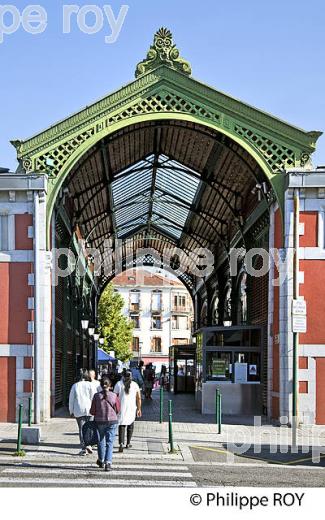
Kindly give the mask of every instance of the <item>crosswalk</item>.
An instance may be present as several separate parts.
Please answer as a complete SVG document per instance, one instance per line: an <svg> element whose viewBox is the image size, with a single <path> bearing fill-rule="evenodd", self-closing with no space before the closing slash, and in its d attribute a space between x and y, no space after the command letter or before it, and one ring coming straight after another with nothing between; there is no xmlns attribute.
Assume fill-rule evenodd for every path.
<svg viewBox="0 0 325 520"><path fill-rule="evenodd" d="M154 460L146 460L121 463L113 463L112 472L105 472L97 467L94 461L85 463L77 461L67 462L53 462L39 461L16 463L0 463L0 487L128 487L197 487L189 468L184 463L171 461L170 464Z"/></svg>

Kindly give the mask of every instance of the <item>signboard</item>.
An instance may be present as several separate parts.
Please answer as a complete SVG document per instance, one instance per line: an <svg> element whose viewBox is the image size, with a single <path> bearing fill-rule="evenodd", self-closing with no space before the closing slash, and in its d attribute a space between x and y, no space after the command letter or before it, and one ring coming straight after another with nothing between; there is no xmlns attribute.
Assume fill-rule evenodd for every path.
<svg viewBox="0 0 325 520"><path fill-rule="evenodd" d="M295 315L299 315L306 316L307 312L306 301L304 300L293 300L292 303L292 314Z"/></svg>
<svg viewBox="0 0 325 520"><path fill-rule="evenodd" d="M307 318L306 316L307 312L306 301L302 299L293 299L292 302L292 329L293 333L306 333L307 329Z"/></svg>
<svg viewBox="0 0 325 520"><path fill-rule="evenodd" d="M297 333L306 333L307 329L307 317L305 316L297 315L293 315L292 318L292 332Z"/></svg>
<svg viewBox="0 0 325 520"><path fill-rule="evenodd" d="M234 382L237 383L246 383L247 381L247 363L235 363L234 366Z"/></svg>
<svg viewBox="0 0 325 520"><path fill-rule="evenodd" d="M249 375L254 376L258 375L257 374L257 365L255 364L250 364L249 367Z"/></svg>
<svg viewBox="0 0 325 520"><path fill-rule="evenodd" d="M212 374L213 376L222 377L226 377L226 364L225 360L213 360L212 365Z"/></svg>

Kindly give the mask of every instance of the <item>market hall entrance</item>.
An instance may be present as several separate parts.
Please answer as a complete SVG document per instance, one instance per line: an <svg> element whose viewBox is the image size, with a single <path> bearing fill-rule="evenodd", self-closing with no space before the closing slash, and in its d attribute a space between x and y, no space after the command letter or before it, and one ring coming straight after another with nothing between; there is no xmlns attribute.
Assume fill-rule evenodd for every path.
<svg viewBox="0 0 325 520"><path fill-rule="evenodd" d="M67 248L81 261L68 277L60 279L52 293L41 284L42 298L49 304L37 330L44 325L46 344L51 346L45 357L40 357L38 388L42 385L42 409L46 410L50 385L56 406L66 403L69 390L79 368L94 365L96 353L94 341L81 327L82 318L86 317L95 327L98 323L97 306L102 290L119 272L132 267L167 263L188 289L194 302L195 330L205 326L244 325L269 326L268 291L269 273L256 277L246 271L245 254L257 248L269 251L270 214L283 206L284 181L283 172L288 168L306 164L319 134L300 130L269 115L203 84L191 77L191 65L180 56L169 30L162 28L156 33L148 55L136 66L136 80L26 141L14 141L21 171L29 175L47 175L46 208L47 212L46 229L47 249ZM263 406L267 406L268 355L264 355L261 370ZM237 249L235 271L230 268L230 252ZM260 270L263 260L256 255L253 269ZM260 347L267 354L267 338ZM43 271L46 262L43 254Z"/></svg>

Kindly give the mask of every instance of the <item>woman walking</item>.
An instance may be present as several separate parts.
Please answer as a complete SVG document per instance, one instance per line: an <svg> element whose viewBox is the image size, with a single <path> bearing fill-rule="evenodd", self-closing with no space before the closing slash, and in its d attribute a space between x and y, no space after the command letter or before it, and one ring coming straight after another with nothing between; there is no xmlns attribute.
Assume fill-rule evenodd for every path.
<svg viewBox="0 0 325 520"><path fill-rule="evenodd" d="M107 376L104 376L101 381L102 391L95 394L92 401L90 412L95 418L98 429L98 456L97 465L109 472L112 468L112 463L114 440L116 435L118 422L118 414L120 410L120 402L118 396L114 393L110 391L112 384L110 380Z"/></svg>
<svg viewBox="0 0 325 520"><path fill-rule="evenodd" d="M141 417L141 393L138 384L132 381L132 375L131 371L126 371L120 381L114 386L114 391L119 397L121 405L121 409L119 417L119 452L122 453L125 440L125 430L127 430L127 441L126 448L132 448L131 441L136 417Z"/></svg>

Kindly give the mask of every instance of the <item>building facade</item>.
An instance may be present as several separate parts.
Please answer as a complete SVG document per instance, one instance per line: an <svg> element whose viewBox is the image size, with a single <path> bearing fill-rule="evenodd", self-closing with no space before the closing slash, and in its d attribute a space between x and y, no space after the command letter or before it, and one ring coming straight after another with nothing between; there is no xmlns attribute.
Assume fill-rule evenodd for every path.
<svg viewBox="0 0 325 520"><path fill-rule="evenodd" d="M152 362L158 371L163 363L168 366L170 345L189 344L191 340L191 333L193 326L193 306L189 292L180 281L164 274L160 271L138 270L129 270L117 276L112 282L116 290L124 299L123 314L134 323L132 349L134 361L143 360L145 364Z"/></svg>
<svg viewBox="0 0 325 520"><path fill-rule="evenodd" d="M215 325L258 326L263 332L261 377L264 413L270 418L285 417L289 425L295 412L303 424L325 424L325 342L324 301L325 253L324 232L325 198L325 169L313 167L311 158L321 132L302 130L204 84L192 77L190 64L181 58L169 31L161 28L156 34L148 57L138 64L134 81L86 108L25 141L11 141L17 151L17 172L0 169L0 365L2 376L0 386L0 421L14 421L17 416L17 406L33 397L35 423L48 419L58 407L66 404L69 390L79 368L95 364L93 340L82 330L81 321L85 317L96 325L98 300L106 285L120 273L132 268L166 264L188 289L194 304L194 329ZM307 307L307 328L305 317L295 313ZM159 325L150 312L149 323Z"/></svg>

